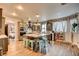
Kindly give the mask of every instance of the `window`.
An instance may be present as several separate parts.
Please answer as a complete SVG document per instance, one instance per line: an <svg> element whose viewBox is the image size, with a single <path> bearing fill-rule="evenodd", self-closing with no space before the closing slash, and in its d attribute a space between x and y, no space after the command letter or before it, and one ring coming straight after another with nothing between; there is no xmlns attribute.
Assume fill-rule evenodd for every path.
<svg viewBox="0 0 79 59"><path fill-rule="evenodd" d="M70 31L73 32L73 28L72 24L75 23L77 23L77 19L75 18L71 20L70 21ZM75 29L75 32L77 32L77 26Z"/></svg>
<svg viewBox="0 0 79 59"><path fill-rule="evenodd" d="M46 23L42 24L42 31L40 32L46 32Z"/></svg>
<svg viewBox="0 0 79 59"><path fill-rule="evenodd" d="M59 22L54 22L53 25L53 31L58 32L66 32L67 30L67 21L63 21Z"/></svg>

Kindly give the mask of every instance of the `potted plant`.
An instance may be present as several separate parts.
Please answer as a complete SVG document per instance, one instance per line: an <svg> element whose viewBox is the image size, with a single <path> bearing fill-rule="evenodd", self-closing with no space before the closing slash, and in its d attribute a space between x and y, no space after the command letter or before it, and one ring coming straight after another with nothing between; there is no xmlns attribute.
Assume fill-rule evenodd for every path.
<svg viewBox="0 0 79 59"><path fill-rule="evenodd" d="M73 26L72 29L75 33L75 28L79 25L77 23L73 23L72 26Z"/></svg>

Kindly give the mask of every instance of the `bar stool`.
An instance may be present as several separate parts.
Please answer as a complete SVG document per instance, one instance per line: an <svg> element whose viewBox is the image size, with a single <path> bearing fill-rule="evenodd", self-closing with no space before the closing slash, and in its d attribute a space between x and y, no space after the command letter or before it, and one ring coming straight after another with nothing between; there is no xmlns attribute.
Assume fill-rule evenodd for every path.
<svg viewBox="0 0 79 59"><path fill-rule="evenodd" d="M44 45L43 40L39 40L39 52L42 52L42 50L44 47Z"/></svg>
<svg viewBox="0 0 79 59"><path fill-rule="evenodd" d="M28 44L29 40L28 37L25 42L26 49L27 47L28 49Z"/></svg>
<svg viewBox="0 0 79 59"><path fill-rule="evenodd" d="M28 47L30 47L33 51L33 47L34 39L33 37L28 37L28 39L29 39L27 43Z"/></svg>
<svg viewBox="0 0 79 59"><path fill-rule="evenodd" d="M28 47L30 47L33 51L33 46L34 40L30 40L30 38L27 43Z"/></svg>
<svg viewBox="0 0 79 59"><path fill-rule="evenodd" d="M48 47L47 49L48 45L47 38L44 37L43 36L39 42L39 51L42 53L46 54L48 51Z"/></svg>
<svg viewBox="0 0 79 59"><path fill-rule="evenodd" d="M33 51L38 52L39 52L39 39L35 39L35 41L33 47Z"/></svg>
<svg viewBox="0 0 79 59"><path fill-rule="evenodd" d="M28 47L28 43L29 39L27 38L23 38L23 45L26 49Z"/></svg>

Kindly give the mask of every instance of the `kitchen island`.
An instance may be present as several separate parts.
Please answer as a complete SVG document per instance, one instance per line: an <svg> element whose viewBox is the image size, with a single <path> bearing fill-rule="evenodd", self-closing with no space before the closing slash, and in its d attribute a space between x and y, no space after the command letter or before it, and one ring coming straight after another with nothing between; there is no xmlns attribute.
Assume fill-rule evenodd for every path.
<svg viewBox="0 0 79 59"><path fill-rule="evenodd" d="M47 48L48 44L48 40L47 36L51 34L52 34L52 32L42 33L34 33L36 32L28 34L23 35L23 39L24 47L29 48L36 52L40 52L45 54L46 53L48 49Z"/></svg>

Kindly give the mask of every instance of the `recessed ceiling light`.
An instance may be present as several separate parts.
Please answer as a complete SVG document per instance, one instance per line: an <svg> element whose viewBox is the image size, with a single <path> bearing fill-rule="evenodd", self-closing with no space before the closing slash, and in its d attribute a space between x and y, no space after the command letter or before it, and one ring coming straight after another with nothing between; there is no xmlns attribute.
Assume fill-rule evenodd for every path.
<svg viewBox="0 0 79 59"><path fill-rule="evenodd" d="M28 17L28 21L31 21L31 19L32 18Z"/></svg>
<svg viewBox="0 0 79 59"><path fill-rule="evenodd" d="M18 7L17 5L17 9L22 10L23 10L23 7L19 5Z"/></svg>
<svg viewBox="0 0 79 59"><path fill-rule="evenodd" d="M14 11L12 14L13 16L17 16L17 15Z"/></svg>
<svg viewBox="0 0 79 59"><path fill-rule="evenodd" d="M36 16L37 18L41 16L39 15L38 13Z"/></svg>

